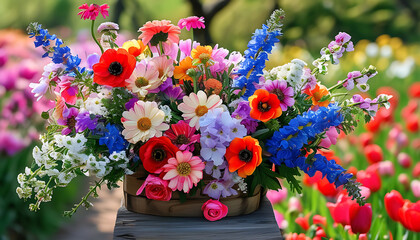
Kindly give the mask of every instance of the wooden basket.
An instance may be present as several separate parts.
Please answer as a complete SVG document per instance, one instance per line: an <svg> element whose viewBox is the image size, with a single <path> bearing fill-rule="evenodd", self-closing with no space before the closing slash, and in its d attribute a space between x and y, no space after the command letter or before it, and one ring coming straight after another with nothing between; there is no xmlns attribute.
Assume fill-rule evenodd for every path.
<svg viewBox="0 0 420 240"><path fill-rule="evenodd" d="M187 201L180 203L179 196L175 191L172 195L171 201L161 201L149 199L145 196L144 192L140 195L136 197L136 192L144 182L147 175L147 173L141 166L138 171L131 175L126 175L124 178L123 191L124 189L124 204L127 210L138 213L151 215L179 217L199 217L203 216L201 208L206 201L210 199L209 195L202 194L201 190L198 190L194 196L187 196ZM263 194L261 187L257 187L252 196L239 192L239 195L219 199L219 201L227 206L229 211L227 216L235 216L249 214L255 211L259 208ZM211 181L210 177L205 175L204 181L206 184Z"/></svg>

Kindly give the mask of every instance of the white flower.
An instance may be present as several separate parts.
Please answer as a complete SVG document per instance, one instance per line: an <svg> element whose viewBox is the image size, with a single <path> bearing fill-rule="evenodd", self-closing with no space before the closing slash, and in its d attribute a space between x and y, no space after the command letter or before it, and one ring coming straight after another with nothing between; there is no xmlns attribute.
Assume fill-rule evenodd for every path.
<svg viewBox="0 0 420 240"><path fill-rule="evenodd" d="M165 116L164 121L168 123L169 123L172 118L172 111L168 105L161 105L159 108L164 112Z"/></svg>
<svg viewBox="0 0 420 240"><path fill-rule="evenodd" d="M68 186L67 185L74 177L76 177L76 174L72 172L66 172L68 173L62 172L57 176L57 185L58 185L62 187Z"/></svg>
<svg viewBox="0 0 420 240"><path fill-rule="evenodd" d="M222 104L222 101L218 95L214 94L207 98L206 92L200 90L197 94L191 92L189 96L183 96L183 102L178 107L179 110L183 112L182 116L185 120L189 120L189 126L199 128L199 119L209 111L218 107Z"/></svg>
<svg viewBox="0 0 420 240"><path fill-rule="evenodd" d="M106 116L108 113L107 109L104 106L101 100L101 98L97 97L95 98L88 98L84 103L84 108L80 109L82 110L80 111L85 110L89 111L92 114Z"/></svg>
<svg viewBox="0 0 420 240"><path fill-rule="evenodd" d="M162 136L162 131L169 130L169 125L163 122L165 115L163 111L159 109L156 102L147 102L139 101L135 103L134 107L127 111L123 112L123 125L125 129L122 131L122 135L124 136L127 141L134 144L140 141L146 141L152 137L158 137Z"/></svg>

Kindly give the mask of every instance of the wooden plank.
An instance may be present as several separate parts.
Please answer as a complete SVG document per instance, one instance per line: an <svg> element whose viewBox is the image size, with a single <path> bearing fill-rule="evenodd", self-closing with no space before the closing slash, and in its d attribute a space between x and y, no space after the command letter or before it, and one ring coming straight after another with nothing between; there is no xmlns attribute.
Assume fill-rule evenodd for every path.
<svg viewBox="0 0 420 240"><path fill-rule="evenodd" d="M165 217L146 215L130 212L123 207L119 209L114 230L114 239L151 239L149 240L160 239L228 239L233 240L238 239L277 240L282 238L274 216L272 208L269 202L265 199L262 204L260 209L248 215L233 217L228 217L218 221L210 222L203 218L191 217Z"/></svg>

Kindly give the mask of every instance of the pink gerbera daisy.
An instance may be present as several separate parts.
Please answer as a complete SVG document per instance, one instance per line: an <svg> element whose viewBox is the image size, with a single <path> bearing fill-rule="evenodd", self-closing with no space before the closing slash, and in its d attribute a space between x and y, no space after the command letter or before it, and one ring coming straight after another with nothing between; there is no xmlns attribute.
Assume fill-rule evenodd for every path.
<svg viewBox="0 0 420 240"><path fill-rule="evenodd" d="M179 42L179 35L181 32L179 27L174 25L168 20L163 20L159 21L155 20L153 21L149 21L145 24L138 30L142 32L139 38L144 44L148 44L150 41L150 45L157 46L160 42L164 43L165 42L170 44Z"/></svg>
<svg viewBox="0 0 420 240"><path fill-rule="evenodd" d="M159 73L158 77L161 81L165 81L168 77L172 77L174 69L173 60L164 55L156 57L155 57L150 60L150 61L158 71Z"/></svg>
<svg viewBox="0 0 420 240"><path fill-rule="evenodd" d="M190 16L191 17L184 18L179 20L178 25L179 28L181 29L186 28L188 32L191 28L196 29L194 28L202 29L200 28L205 28L204 21L204 17Z"/></svg>
<svg viewBox="0 0 420 240"><path fill-rule="evenodd" d="M187 194L193 186L193 185L197 186L197 184L203 177L203 170L205 167L205 165L201 159L197 156L193 156L191 152L187 151L182 152L178 151L176 154L176 158L172 158L168 159L168 164L164 165L163 167L165 174L162 180L169 180L169 185L167 186L174 191L176 190L183 191Z"/></svg>
<svg viewBox="0 0 420 240"><path fill-rule="evenodd" d="M170 129L165 132L165 136L167 136L172 142L175 145L182 151L187 150L191 152L194 150L194 143L199 142L200 138L200 134L194 134L196 130L195 128L189 126L185 121L182 120L177 123L170 126Z"/></svg>
<svg viewBox="0 0 420 240"><path fill-rule="evenodd" d="M282 111L286 111L289 106L293 106L295 102L294 97L293 99L294 93L293 88L291 87L287 87L287 82L284 80L277 80L271 81L273 80L267 80L264 84L263 88L265 89L270 93L272 93L276 95L280 101L280 106L282 110Z"/></svg>
<svg viewBox="0 0 420 240"><path fill-rule="evenodd" d="M85 3L78 8L82 10L77 14L82 16L80 17L85 20L88 19L92 20L96 20L96 17L101 13L105 20L109 14L107 9L109 8L109 5L105 4L98 6L100 5L94 4L88 5Z"/></svg>

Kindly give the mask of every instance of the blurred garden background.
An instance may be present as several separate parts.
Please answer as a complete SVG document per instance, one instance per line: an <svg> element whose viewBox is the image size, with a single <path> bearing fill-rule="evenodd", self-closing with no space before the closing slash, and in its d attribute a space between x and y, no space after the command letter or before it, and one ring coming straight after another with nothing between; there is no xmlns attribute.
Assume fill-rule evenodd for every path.
<svg viewBox="0 0 420 240"><path fill-rule="evenodd" d="M51 103L44 100L37 102L28 85L39 80L46 62L39 57L43 54L33 47L33 41L26 36L25 30L30 22L38 22L65 41L83 59L87 57L87 53L100 52L91 40L87 22L80 20L77 7L86 2L110 5L110 17L106 20L117 22L120 26L122 39L137 38L136 32L146 21L156 19L167 19L176 24L179 19L192 15L205 16L206 30L195 31L194 38L211 45L215 44L233 51L243 52L255 29L262 25L274 9L281 8L286 12L282 36L279 44L271 56L268 66L273 67L284 64L298 57L310 65L319 55L319 50L330 42L339 31L351 34L356 50L340 59L340 69L331 66L329 75L321 77L320 81L330 85L346 78L348 72L360 70L374 64L379 72L370 83L370 89L365 95L374 97L378 92L394 95L390 109L381 109L375 119L368 125L360 125L353 135L343 138L330 154L341 160L369 190L368 202L372 204L373 218L370 238L377 239L420 239L419 233L405 231L406 227L392 220L385 209L386 202L385 195L394 189L401 193L403 198L415 202L420 199L420 0L240 0L121 0L107 1L55 0L2 0L0 10L0 239L54 239L71 231L62 228L64 222L73 224L84 219L85 210L79 211L73 219L67 220L60 215L87 190L86 183L82 181L72 183L72 187L57 192L54 200L36 214L29 212L27 204L16 196L17 174L32 162L32 149L46 124L40 116L43 111L49 108ZM346 233L345 222L338 220L335 211L340 191L318 179L301 177L305 185L302 195L282 191L269 193L274 206L279 225L284 233L303 233L311 239L322 235L321 230L329 237L342 240L343 233L349 239L357 239ZM103 193L113 201L111 208L98 203L93 212L108 211L108 215L115 217L119 201L115 194ZM103 239L112 239L112 222L107 229L98 227L99 220L88 226ZM419 232L420 212L413 216ZM188 32L180 38L189 38Z"/></svg>

